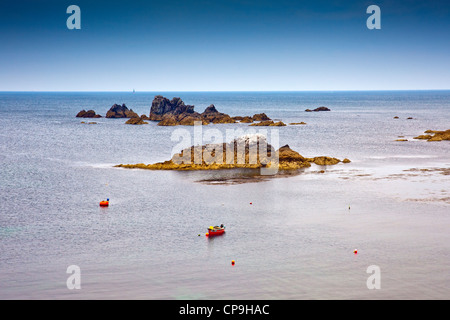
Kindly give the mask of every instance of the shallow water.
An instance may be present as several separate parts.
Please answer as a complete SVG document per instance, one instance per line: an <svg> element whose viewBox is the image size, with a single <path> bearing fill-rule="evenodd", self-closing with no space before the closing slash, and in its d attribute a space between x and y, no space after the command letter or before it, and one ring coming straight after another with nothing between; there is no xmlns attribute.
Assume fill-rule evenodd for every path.
<svg viewBox="0 0 450 320"><path fill-rule="evenodd" d="M2 171L0 182L0 299L7 299L304 299L450 299L448 264L450 260L450 203L448 170L450 163L450 145L447 141L429 142L411 139L428 129L449 130L450 91L412 92L160 93L170 98L178 96L201 112L212 102L219 111L234 115L251 115L262 112L285 123L305 121L307 125L278 128L280 146L286 144L306 157L323 155L352 159L351 163L324 168L314 165L298 175L250 183L203 183L199 180L221 181L232 172L186 172L131 170L112 167L121 163L151 163L169 159L176 143L170 139L175 127L159 127L154 123L142 126L124 125L125 119L95 119L97 125L84 125L74 116L82 109L92 109L103 115L115 103L125 103L139 114L148 114L154 93L0 93L0 160ZM81 270L81 290L67 290L68 265L78 265ZM381 271L381 290L369 290L366 285L369 265L378 265ZM209 239L204 236L207 226L225 223L227 232L224 236ZM246 124L208 125L221 131L237 128L250 129ZM328 106L332 112L305 113L303 109ZM98 201L111 198L110 208L98 208ZM396 143L397 136L405 136L409 141Z"/></svg>

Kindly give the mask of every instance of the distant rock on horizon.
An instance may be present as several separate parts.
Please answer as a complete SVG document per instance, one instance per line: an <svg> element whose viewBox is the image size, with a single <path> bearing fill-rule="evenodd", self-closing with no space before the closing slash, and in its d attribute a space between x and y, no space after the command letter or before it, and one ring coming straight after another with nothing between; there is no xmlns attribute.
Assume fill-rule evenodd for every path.
<svg viewBox="0 0 450 320"><path fill-rule="evenodd" d="M329 108L322 106L320 107L319 107L313 110L307 109L304 111L309 112L313 112L328 111L332 111Z"/></svg>

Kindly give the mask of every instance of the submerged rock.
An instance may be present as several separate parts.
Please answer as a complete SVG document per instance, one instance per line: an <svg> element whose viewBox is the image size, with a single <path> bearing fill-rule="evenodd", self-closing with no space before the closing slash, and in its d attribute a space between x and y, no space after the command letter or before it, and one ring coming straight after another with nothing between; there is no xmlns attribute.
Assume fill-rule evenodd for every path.
<svg viewBox="0 0 450 320"><path fill-rule="evenodd" d="M296 123L289 123L289 125L305 125L308 123L303 122L300 122Z"/></svg>
<svg viewBox="0 0 450 320"><path fill-rule="evenodd" d="M249 126L285 126L287 125L282 122L283 121L275 122L271 120L269 121L262 121L258 123L254 123Z"/></svg>

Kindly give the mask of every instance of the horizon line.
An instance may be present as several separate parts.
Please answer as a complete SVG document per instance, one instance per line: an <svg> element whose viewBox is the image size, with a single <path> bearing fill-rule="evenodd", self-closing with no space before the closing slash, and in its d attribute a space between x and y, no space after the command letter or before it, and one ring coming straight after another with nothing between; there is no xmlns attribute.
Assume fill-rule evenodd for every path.
<svg viewBox="0 0 450 320"><path fill-rule="evenodd" d="M446 89L347 89L325 90L166 90L144 91L122 90L52 90L0 90L0 93L144 93L167 92L180 92L187 93L192 92L192 93L215 92L262 92L260 93L269 92L373 92L394 91L398 92L403 91L450 91L450 87Z"/></svg>

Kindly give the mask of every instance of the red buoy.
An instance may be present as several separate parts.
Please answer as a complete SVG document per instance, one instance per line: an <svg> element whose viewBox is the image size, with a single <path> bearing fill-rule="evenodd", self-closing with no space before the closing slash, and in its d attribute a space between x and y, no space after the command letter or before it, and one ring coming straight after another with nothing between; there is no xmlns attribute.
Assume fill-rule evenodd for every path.
<svg viewBox="0 0 450 320"><path fill-rule="evenodd" d="M101 201L100 204L101 207L108 207L109 205L109 201Z"/></svg>

